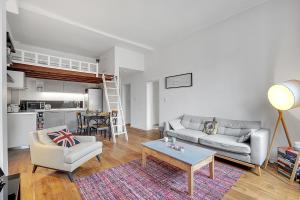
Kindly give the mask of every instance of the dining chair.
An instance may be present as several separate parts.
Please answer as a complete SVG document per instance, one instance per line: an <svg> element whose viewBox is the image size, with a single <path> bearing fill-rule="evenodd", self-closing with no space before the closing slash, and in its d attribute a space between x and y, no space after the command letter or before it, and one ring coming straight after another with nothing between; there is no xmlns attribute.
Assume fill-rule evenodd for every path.
<svg viewBox="0 0 300 200"><path fill-rule="evenodd" d="M88 127L84 122L82 118L82 116L81 112L77 112L76 114L77 122L77 133L79 134L83 134L89 132L87 131Z"/></svg>
<svg viewBox="0 0 300 200"><path fill-rule="evenodd" d="M92 123L91 127L94 129L95 129L97 135L98 131L100 131L101 136L102 135L104 131L104 135L106 138L106 133L107 133L109 129L109 126L106 122L106 118L98 117L100 118L97 118L92 120L91 119Z"/></svg>

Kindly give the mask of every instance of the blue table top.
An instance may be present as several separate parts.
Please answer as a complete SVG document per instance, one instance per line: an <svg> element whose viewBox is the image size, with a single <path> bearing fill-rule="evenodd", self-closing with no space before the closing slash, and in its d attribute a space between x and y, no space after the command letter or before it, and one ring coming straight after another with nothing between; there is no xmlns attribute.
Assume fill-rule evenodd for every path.
<svg viewBox="0 0 300 200"><path fill-rule="evenodd" d="M171 157L184 162L191 165L194 165L204 160L210 156L214 155L217 152L210 150L201 147L185 143L177 141L176 141L175 145L184 147L184 152L178 151L167 146L167 144L171 144L169 143L165 143L163 140L159 139L161 140L156 140L144 143L142 143L142 145L149 148L154 150L165 154Z"/></svg>

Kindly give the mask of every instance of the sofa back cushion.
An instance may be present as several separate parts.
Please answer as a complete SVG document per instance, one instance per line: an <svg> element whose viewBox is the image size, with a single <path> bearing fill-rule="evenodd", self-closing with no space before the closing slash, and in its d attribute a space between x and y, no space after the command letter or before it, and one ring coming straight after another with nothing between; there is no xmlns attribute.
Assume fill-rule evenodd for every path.
<svg viewBox="0 0 300 200"><path fill-rule="evenodd" d="M181 119L176 119L169 121L169 123L170 125L173 130L185 129L185 128L181 123Z"/></svg>
<svg viewBox="0 0 300 200"><path fill-rule="evenodd" d="M182 118L181 123L186 129L198 130L202 131L203 130L205 121L212 121L213 119L213 117L204 117L188 115L184 115Z"/></svg>
<svg viewBox="0 0 300 200"><path fill-rule="evenodd" d="M219 125L218 130L218 134L230 135L231 136L239 137L243 135L247 134L252 131L250 130L256 129L260 129L261 127L261 122L259 121L250 121L236 120L224 119L220 118L216 118L216 122L217 121Z"/></svg>

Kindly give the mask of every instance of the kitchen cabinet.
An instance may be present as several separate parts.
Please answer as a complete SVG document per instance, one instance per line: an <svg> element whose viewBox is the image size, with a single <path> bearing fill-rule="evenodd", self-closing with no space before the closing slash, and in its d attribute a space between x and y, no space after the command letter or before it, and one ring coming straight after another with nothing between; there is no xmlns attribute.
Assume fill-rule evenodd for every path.
<svg viewBox="0 0 300 200"><path fill-rule="evenodd" d="M51 128L53 127L65 125L65 119L64 112L57 111L59 112L44 112L44 128Z"/></svg>
<svg viewBox="0 0 300 200"><path fill-rule="evenodd" d="M7 122L8 126L7 130L8 134L8 148L18 147L27 146L29 145L29 133L35 131L36 129L36 113L34 112L30 112L26 113L8 113L7 116Z"/></svg>
<svg viewBox="0 0 300 200"><path fill-rule="evenodd" d="M43 88L44 86L43 91L46 92L63 92L63 81L51 80L45 80L47 79L43 80L44 83L43 86L44 84Z"/></svg>
<svg viewBox="0 0 300 200"><path fill-rule="evenodd" d="M72 132L76 132L77 128L77 119L76 115L77 111L66 111L65 114L65 123L70 131Z"/></svg>
<svg viewBox="0 0 300 200"><path fill-rule="evenodd" d="M25 89L25 73L23 72L7 70L7 86L8 88L17 89Z"/></svg>

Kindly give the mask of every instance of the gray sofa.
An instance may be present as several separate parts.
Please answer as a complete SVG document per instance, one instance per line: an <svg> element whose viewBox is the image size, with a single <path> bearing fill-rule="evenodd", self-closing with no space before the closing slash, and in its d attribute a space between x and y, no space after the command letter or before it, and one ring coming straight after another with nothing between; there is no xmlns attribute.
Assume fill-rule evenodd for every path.
<svg viewBox="0 0 300 200"><path fill-rule="evenodd" d="M164 132L166 136L174 137L181 140L203 147L217 151L217 156L252 167L257 169L257 174L260 175L260 167L266 159L269 137L269 131L261 128L261 122L257 121L247 121L233 120L218 118L214 118L218 123L218 128L217 133L213 135L209 135L203 132L204 124L205 121L212 121L214 117L205 117L186 115L179 118L181 124L184 128L174 130L170 124L170 121L165 123ZM241 143L237 141L239 137L248 133L251 132L250 140L246 142Z"/></svg>

